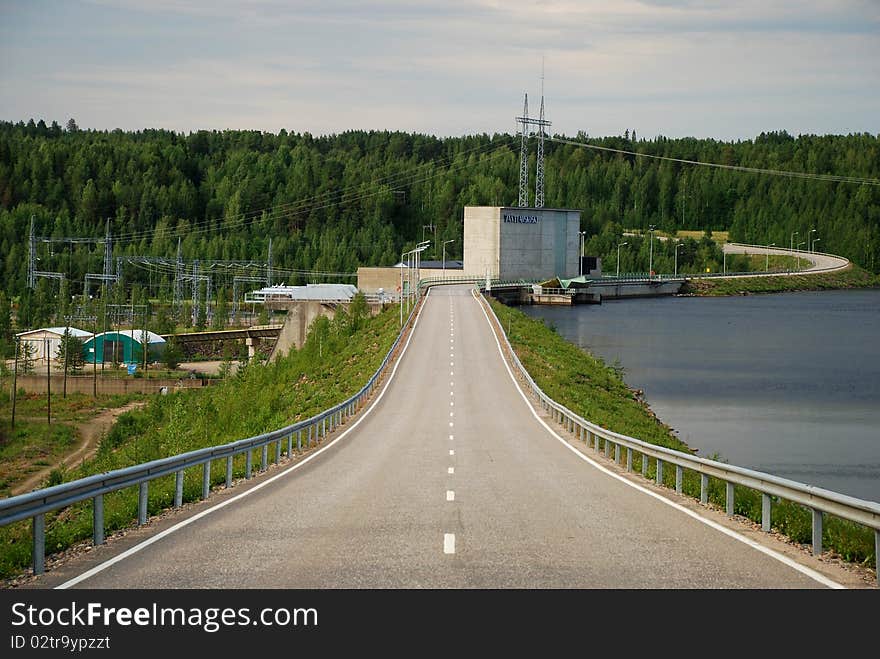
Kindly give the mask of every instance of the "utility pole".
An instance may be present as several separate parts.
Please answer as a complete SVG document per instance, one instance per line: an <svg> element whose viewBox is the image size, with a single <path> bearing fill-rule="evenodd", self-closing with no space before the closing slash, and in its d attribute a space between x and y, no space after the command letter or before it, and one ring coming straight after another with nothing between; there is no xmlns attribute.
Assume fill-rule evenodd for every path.
<svg viewBox="0 0 880 659"><path fill-rule="evenodd" d="M650 236L649 257L649 278L653 278L653 234L654 236L655 225L651 224L653 225L649 225Z"/></svg>
<svg viewBox="0 0 880 659"><path fill-rule="evenodd" d="M51 386L50 361L48 357L49 345L48 337L45 341L44 355L46 355L47 371L47 424L51 425Z"/></svg>
<svg viewBox="0 0 880 659"><path fill-rule="evenodd" d="M15 345L14 366L13 378L12 397L11 424L12 429L14 430L15 424L15 417L17 393L17 369L20 347L20 337L16 336L14 340Z"/></svg>

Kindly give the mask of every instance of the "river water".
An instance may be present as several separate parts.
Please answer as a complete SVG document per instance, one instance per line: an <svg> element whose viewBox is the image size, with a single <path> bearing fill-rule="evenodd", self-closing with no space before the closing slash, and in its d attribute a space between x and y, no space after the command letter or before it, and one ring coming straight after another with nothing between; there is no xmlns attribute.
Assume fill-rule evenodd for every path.
<svg viewBox="0 0 880 659"><path fill-rule="evenodd" d="M521 307L528 315L551 322L562 336L612 364L622 364L627 385L644 390L650 408L701 456L717 455L728 462L873 501L880 501L880 289L744 296L721 298L673 297L611 301L598 305Z"/></svg>

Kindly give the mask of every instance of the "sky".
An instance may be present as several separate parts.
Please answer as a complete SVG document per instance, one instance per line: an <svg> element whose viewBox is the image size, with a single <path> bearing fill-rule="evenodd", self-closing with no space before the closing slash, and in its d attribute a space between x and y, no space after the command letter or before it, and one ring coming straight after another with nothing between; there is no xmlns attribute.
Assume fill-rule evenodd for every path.
<svg viewBox="0 0 880 659"><path fill-rule="evenodd" d="M642 137L692 137L728 140L751 139L763 131L785 130L792 134L880 133L880 0L443 0L374 2L353 0L0 0L0 120L75 121L82 128L136 130L158 127L185 133L201 129L248 129L328 135L354 129L397 130L441 136L515 132L527 92L531 117L537 114L543 82L547 118L555 135L621 135L629 128Z"/></svg>

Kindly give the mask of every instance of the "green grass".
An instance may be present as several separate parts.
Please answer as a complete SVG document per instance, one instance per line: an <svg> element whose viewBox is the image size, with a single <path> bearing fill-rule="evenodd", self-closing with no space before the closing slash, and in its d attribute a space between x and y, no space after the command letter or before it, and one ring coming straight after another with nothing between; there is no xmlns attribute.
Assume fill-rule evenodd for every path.
<svg viewBox="0 0 880 659"><path fill-rule="evenodd" d="M690 280L681 288L681 294L689 294L703 296L721 296L766 293L863 288L880 286L880 275L875 275L853 265L849 269L839 272L795 275L787 276L746 277L734 279L712 279Z"/></svg>
<svg viewBox="0 0 880 659"><path fill-rule="evenodd" d="M12 488L41 468L59 463L74 446L77 439L77 425L93 417L107 409L120 407L134 399L143 398L139 394L103 396L96 399L82 393L71 393L65 398L58 394L53 394L51 404L51 423L47 421L46 406L46 394L20 394L16 402L16 428L11 428L11 398L5 395L0 402L0 496L9 496Z"/></svg>
<svg viewBox="0 0 880 659"><path fill-rule="evenodd" d="M568 342L540 320L532 319L518 310L489 300L522 364L545 394L587 420L604 428L650 443L685 452L693 451L675 435L672 429L657 418L640 396L625 385L620 367L607 365L600 359ZM876 569L876 561L873 530L826 514L823 529L823 545L825 549L847 561ZM773 497L771 523L773 528L797 543L806 544L812 541L811 513L799 505ZM757 523L761 518L761 492L738 486L735 490L734 512ZM700 478L698 473L684 470L682 484L683 492L695 498L700 496ZM709 488L709 502L718 507L725 506L725 483L710 477ZM663 485L675 488L675 466L667 466L663 471ZM652 479L656 478L656 462L648 458L647 475ZM634 453L633 468L641 473L643 456ZM708 458L724 462L722 456L712 455Z"/></svg>
<svg viewBox="0 0 880 659"><path fill-rule="evenodd" d="M256 435L312 416L339 403L357 392L377 370L399 331L397 306L371 318L353 317L341 310L333 322L321 317L314 322L304 347L269 365L250 364L219 385L154 397L146 407L122 414L101 445L95 459L69 474L69 480ZM91 537L91 503L82 503L46 516L46 556ZM0 577L11 577L31 564L31 526L29 521L0 528ZM105 495L105 529L108 534L131 525L136 518L137 488L129 488ZM174 476L149 483L148 514L155 514L173 504ZM201 469L190 469L184 478L184 501L198 500L201 493ZM211 470L211 484L225 483L225 463L216 461ZM245 455L236 457L233 473L236 478L244 476ZM255 452L254 466L260 467L260 450Z"/></svg>

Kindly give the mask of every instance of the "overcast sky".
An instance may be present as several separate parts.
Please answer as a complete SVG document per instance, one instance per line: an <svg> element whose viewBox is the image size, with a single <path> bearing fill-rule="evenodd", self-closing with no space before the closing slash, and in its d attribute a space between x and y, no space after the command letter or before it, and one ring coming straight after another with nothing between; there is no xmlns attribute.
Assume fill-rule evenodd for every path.
<svg viewBox="0 0 880 659"><path fill-rule="evenodd" d="M634 129L644 138L658 135L748 139L763 131L784 129L792 133L880 133L880 0L450 0L363 2L355 0L64 0L0 0L0 120L75 120L83 128L114 129L158 127L179 131L234 128L331 134L350 129L387 129L447 136L513 131L527 91L531 115L538 112L543 59L546 111L555 134L611 135Z"/></svg>

